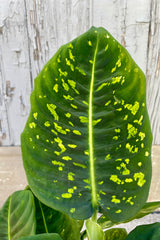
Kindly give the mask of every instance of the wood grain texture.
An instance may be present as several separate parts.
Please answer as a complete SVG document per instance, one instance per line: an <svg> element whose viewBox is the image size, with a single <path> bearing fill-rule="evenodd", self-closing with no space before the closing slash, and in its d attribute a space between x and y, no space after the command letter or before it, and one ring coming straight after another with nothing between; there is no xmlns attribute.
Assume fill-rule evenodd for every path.
<svg viewBox="0 0 160 240"><path fill-rule="evenodd" d="M30 52L32 72L32 78L34 79L43 67L46 62L53 56L60 46L70 41L74 38L83 33L89 28L90 24L90 18L89 14L90 4L89 0L30 0L26 0L27 19L28 25L28 30L30 42Z"/></svg>
<svg viewBox="0 0 160 240"><path fill-rule="evenodd" d="M160 1L158 0L152 0L151 13L151 20L149 32L148 52L147 65L147 86L148 92L147 90L148 108L154 140L154 143L159 144L160 144Z"/></svg>
<svg viewBox="0 0 160 240"><path fill-rule="evenodd" d="M61 45L66 43L89 29L92 25L105 27L129 52L138 65L142 68L147 77L147 101L153 136L153 144L160 144L160 76L159 72L160 66L160 0L99 0L8 0L0 0L0 145L4 146L11 145L20 145L20 134L22 131L29 113L30 105L29 97L34 85L34 79L41 70L46 62L51 58Z"/></svg>
<svg viewBox="0 0 160 240"><path fill-rule="evenodd" d="M7 0L0 0L1 8L3 7L3 11L1 10L1 18L0 27L1 31L0 35L1 77L1 81L0 85L1 91L1 100L0 104L1 120L0 118L1 124L0 128L1 134L1 139L0 141L2 145L18 145L20 142L20 135L27 119L29 112L29 97L31 92L30 79L29 65L28 46L28 38L26 28L26 21L25 8L24 1L19 0L15 1Z"/></svg>

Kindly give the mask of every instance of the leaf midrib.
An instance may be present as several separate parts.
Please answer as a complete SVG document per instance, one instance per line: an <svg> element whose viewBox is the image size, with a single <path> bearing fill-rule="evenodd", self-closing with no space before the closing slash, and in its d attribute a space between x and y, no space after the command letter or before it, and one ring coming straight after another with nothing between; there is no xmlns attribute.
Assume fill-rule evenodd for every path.
<svg viewBox="0 0 160 240"><path fill-rule="evenodd" d="M10 196L8 210L8 240L11 240L11 233L10 222L10 218L11 212L10 214L11 208L11 204L12 196Z"/></svg>
<svg viewBox="0 0 160 240"><path fill-rule="evenodd" d="M43 209L40 201L38 201L41 211L43 221L44 225L44 226L46 233L49 233L48 230L46 221Z"/></svg>
<svg viewBox="0 0 160 240"><path fill-rule="evenodd" d="M96 57L98 49L98 39L97 37L97 41L93 58L92 72L91 75L90 91L89 98L89 117L88 115L89 121L89 153L90 171L90 177L92 196L92 205L95 210L97 206L97 197L96 190L95 173L94 158L93 141L93 95L94 79L95 67Z"/></svg>

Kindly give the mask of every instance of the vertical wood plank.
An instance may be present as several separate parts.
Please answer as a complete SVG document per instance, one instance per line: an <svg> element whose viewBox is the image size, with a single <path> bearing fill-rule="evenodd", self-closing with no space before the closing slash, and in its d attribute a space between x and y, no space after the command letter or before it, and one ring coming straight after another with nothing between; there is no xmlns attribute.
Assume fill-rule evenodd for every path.
<svg viewBox="0 0 160 240"><path fill-rule="evenodd" d="M5 90L4 84L5 82L5 75L2 56L2 50L0 46L0 146L3 145L10 145L10 135L8 119L8 114L6 105Z"/></svg>
<svg viewBox="0 0 160 240"><path fill-rule="evenodd" d="M20 134L24 127L29 111L29 98L31 90L30 79L28 48L28 38L26 28L25 8L24 1L16 0L17 1L5 0L6 1L1 0L0 4L2 9L1 8L3 14L1 20L0 27L1 31L0 35L1 55L1 88L2 96L3 100L1 106L1 113L5 115L1 120L2 135L1 144L4 145L20 145Z"/></svg>
<svg viewBox="0 0 160 240"><path fill-rule="evenodd" d="M158 144L160 144L160 1L158 0L152 0L151 17L151 22L149 36L148 52L147 73L147 87L148 91L147 94L148 104L148 108L150 116L151 124L153 135L153 143Z"/></svg>
<svg viewBox="0 0 160 240"><path fill-rule="evenodd" d="M132 1L124 0L116 0L112 1L108 0L100 0L102 1L93 0L93 24L96 26L101 26L106 28L122 45L126 47L129 52L138 65L142 68L142 69L146 74L147 55L148 37L150 17L150 0L136 0Z"/></svg>
<svg viewBox="0 0 160 240"><path fill-rule="evenodd" d="M90 7L90 0L26 0L27 14L29 35L30 41L30 51L32 70L33 78L35 78L42 68L47 61L51 58L61 45L66 43L84 32L89 28L90 24L90 13L89 15Z"/></svg>

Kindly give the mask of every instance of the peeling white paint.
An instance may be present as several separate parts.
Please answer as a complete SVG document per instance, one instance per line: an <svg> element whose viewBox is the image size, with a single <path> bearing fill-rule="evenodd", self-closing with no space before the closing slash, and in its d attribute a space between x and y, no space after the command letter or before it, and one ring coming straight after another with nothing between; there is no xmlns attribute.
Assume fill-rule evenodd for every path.
<svg viewBox="0 0 160 240"><path fill-rule="evenodd" d="M151 122L153 134L154 144L160 144L160 87L160 44L159 40L160 36L160 4L159 0L137 0L133 1L123 0L118 1L102 0L101 1L95 0L25 0L0 0L0 145L20 145L20 134L23 129L29 113L30 107L30 96L33 86L33 80L41 70L43 66L53 55L61 45L71 40L84 32L93 25L105 27L119 42L126 47L136 62L142 69L147 76L147 88L148 106Z"/></svg>

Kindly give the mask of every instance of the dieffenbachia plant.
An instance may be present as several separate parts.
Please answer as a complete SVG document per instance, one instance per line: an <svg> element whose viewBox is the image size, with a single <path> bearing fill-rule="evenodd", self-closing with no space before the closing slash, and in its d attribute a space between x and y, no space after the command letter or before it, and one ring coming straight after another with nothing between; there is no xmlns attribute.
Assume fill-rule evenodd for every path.
<svg viewBox="0 0 160 240"><path fill-rule="evenodd" d="M146 83L145 76L127 52L105 29L92 27L90 30L69 43L61 47L58 51L45 66L35 80L35 86L31 96L31 112L21 137L22 150L24 166L29 184L35 195L48 206L66 213L76 219L86 219L95 214L99 205L106 213L112 221L124 221L136 214L144 204L147 199L151 176L151 146L152 138L146 104Z"/></svg>
<svg viewBox="0 0 160 240"><path fill-rule="evenodd" d="M42 233L52 233L46 229L47 223L44 212L45 204L49 214L53 210L61 213L64 220L67 213L69 219L74 218L73 225L79 223L76 221L88 219L86 223L87 230L81 234L82 240L87 233L90 240L99 239L112 239L111 235L123 232L122 240L126 235L125 230L112 230L104 233L102 230L103 226L112 226L116 223L126 222L141 214L141 208L146 209L147 215L151 211L145 204L148 194L151 177L151 149L152 137L146 104L146 82L144 74L124 48L103 28L93 28L67 44L62 46L44 67L35 80L35 86L31 96L31 111L21 138L23 161L30 188L40 204L39 208L43 229ZM97 222L97 214L99 210L104 214ZM64 240L62 233L57 231ZM75 240L79 237L71 237ZM35 239L40 239L38 235Z"/></svg>

